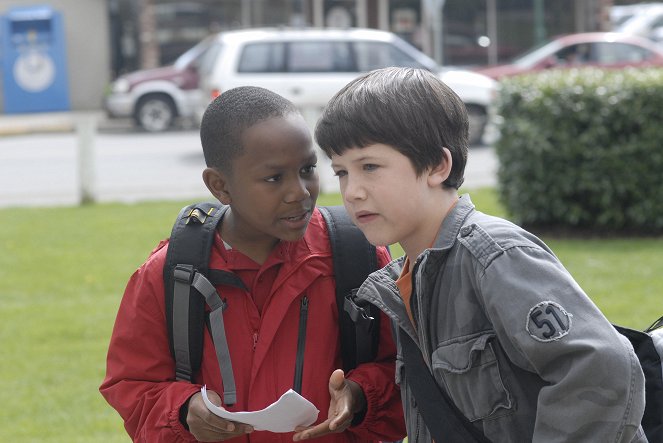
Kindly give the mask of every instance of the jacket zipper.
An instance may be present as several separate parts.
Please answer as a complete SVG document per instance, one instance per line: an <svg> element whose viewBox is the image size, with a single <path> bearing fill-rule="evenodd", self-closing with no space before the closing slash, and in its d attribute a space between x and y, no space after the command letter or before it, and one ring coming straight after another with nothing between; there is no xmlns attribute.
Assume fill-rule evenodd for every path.
<svg viewBox="0 0 663 443"><path fill-rule="evenodd" d="M307 296L304 296L301 300L300 307L299 326L297 348L295 372L294 379L293 390L301 395L303 370L305 343L309 301Z"/></svg>

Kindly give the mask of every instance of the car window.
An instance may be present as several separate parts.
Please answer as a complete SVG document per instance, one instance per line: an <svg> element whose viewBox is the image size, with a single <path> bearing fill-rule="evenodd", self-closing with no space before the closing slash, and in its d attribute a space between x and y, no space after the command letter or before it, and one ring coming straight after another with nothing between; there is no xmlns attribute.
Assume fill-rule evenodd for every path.
<svg viewBox="0 0 663 443"><path fill-rule="evenodd" d="M199 75L206 75L211 73L215 65L216 61L220 59L223 49L223 45L219 43L214 43L204 53L199 61Z"/></svg>
<svg viewBox="0 0 663 443"><path fill-rule="evenodd" d="M194 46L189 49L177 58L175 62L174 61L174 66L179 69L183 69L189 66L198 66L203 58L206 52L212 44L212 38L208 38L203 40Z"/></svg>
<svg viewBox="0 0 663 443"><path fill-rule="evenodd" d="M555 63L558 65L574 65L587 63L592 61L590 56L591 52L591 45L587 43L582 43L580 44L575 44L567 46L561 49L554 54L555 58Z"/></svg>
<svg viewBox="0 0 663 443"><path fill-rule="evenodd" d="M281 42L276 42L272 43L261 43L247 44L242 51L238 67L238 72L245 73L261 73L284 72L284 61L285 43Z"/></svg>
<svg viewBox="0 0 663 443"><path fill-rule="evenodd" d="M287 58L287 70L290 72L296 72L300 73L307 72L354 72L356 71L348 43L341 41L308 41L306 42L290 42L288 47Z"/></svg>
<svg viewBox="0 0 663 443"><path fill-rule="evenodd" d="M542 62L552 56L557 57L557 52L560 51L561 45L558 40L551 40L553 41L544 42L528 50L522 54L515 57L511 62L513 64L522 69L529 69L534 67Z"/></svg>
<svg viewBox="0 0 663 443"><path fill-rule="evenodd" d="M595 52L598 63L608 65L612 64L631 63L640 62L648 59L651 55L650 51L644 48L630 44L624 43L597 43L595 46Z"/></svg>
<svg viewBox="0 0 663 443"><path fill-rule="evenodd" d="M403 67L426 68L408 54L391 44L384 42L370 42L366 41L353 43L358 70L362 72L370 71L376 69L393 66Z"/></svg>

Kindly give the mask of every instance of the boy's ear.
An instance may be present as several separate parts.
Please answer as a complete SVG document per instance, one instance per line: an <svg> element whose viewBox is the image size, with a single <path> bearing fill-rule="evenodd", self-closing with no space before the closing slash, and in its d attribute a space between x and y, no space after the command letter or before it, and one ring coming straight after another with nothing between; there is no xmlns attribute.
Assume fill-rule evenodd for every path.
<svg viewBox="0 0 663 443"><path fill-rule="evenodd" d="M227 179L224 173L221 172L214 168L207 167L203 172L202 177L205 185L215 198L225 205L231 204L231 199L227 189Z"/></svg>
<svg viewBox="0 0 663 443"><path fill-rule="evenodd" d="M439 187L443 182L447 180L451 172L453 163L451 154L449 148L443 148L443 157L439 164L433 167L429 170L427 179L429 186L434 187Z"/></svg>

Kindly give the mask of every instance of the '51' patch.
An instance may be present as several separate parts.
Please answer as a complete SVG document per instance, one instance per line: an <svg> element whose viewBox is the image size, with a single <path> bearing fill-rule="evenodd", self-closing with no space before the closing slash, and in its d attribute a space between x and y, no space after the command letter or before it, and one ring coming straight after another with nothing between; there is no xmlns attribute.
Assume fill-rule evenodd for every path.
<svg viewBox="0 0 663 443"><path fill-rule="evenodd" d="M571 321L572 315L567 312L562 306L552 301L543 301L531 308L528 314L526 322L526 329L530 336L536 340L542 342L548 342L557 340L568 334L571 327Z"/></svg>

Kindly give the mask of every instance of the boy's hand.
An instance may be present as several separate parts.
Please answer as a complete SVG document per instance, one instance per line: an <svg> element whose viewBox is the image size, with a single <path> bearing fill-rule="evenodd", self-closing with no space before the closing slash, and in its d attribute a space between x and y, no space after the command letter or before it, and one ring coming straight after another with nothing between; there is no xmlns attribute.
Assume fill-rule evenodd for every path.
<svg viewBox="0 0 663 443"><path fill-rule="evenodd" d="M332 433L339 433L344 431L351 425L354 415L366 408L366 399L360 386L355 382L345 379L344 373L341 369L337 369L332 373L329 383L329 389L331 396L328 419L317 425L309 428L303 427L297 427L296 432L293 437L293 441L299 441L318 437Z"/></svg>
<svg viewBox="0 0 663 443"><path fill-rule="evenodd" d="M212 413L205 404L201 394L199 391L190 398L186 421L190 432L198 441L206 442L213 441L222 441L252 432L253 428L249 425L226 420ZM210 401L217 406L221 406L222 402L220 396L215 392L208 390L207 394Z"/></svg>

